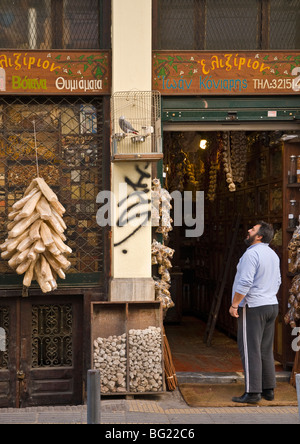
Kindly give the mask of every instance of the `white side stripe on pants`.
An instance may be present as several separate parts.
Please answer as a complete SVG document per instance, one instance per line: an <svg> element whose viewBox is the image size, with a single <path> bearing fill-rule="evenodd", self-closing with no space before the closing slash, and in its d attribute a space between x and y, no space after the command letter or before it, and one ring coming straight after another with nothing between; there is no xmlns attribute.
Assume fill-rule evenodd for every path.
<svg viewBox="0 0 300 444"><path fill-rule="evenodd" d="M249 381L249 358L248 354L247 337L247 330L246 311L246 306L244 306L243 309L243 342L245 361L245 376L246 388L246 392L248 393L250 388Z"/></svg>

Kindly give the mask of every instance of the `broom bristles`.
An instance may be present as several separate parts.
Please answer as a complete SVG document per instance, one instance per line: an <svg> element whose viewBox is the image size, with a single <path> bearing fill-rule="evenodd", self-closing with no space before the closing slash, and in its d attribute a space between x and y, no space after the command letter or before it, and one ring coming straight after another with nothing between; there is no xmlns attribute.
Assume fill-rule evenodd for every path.
<svg viewBox="0 0 300 444"><path fill-rule="evenodd" d="M176 375L176 371L173 362L171 351L167 337L165 331L164 327L163 329L164 345L164 352L165 370L165 374L167 387L169 391L171 391L175 390L178 384L177 376Z"/></svg>

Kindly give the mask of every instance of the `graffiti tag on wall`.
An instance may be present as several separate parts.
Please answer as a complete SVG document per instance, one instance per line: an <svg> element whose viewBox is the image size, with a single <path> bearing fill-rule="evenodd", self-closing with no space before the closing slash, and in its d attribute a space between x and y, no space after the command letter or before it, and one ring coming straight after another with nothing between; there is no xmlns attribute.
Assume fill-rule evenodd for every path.
<svg viewBox="0 0 300 444"><path fill-rule="evenodd" d="M151 191L149 185L146 180L151 178L151 174L147 171L151 165L146 163L143 167L136 163L135 167L136 177L130 177L126 175L124 177L124 182L127 186L123 187L123 194L126 193L126 196L119 196L120 200L116 203L119 210L119 217L116 224L118 228L126 227L130 226L129 232L122 236L120 240L114 244L114 248L121 245L126 245L126 242L136 234L142 227L147 225L151 218ZM127 255L127 249L123 249L122 252ZM129 188L129 192L127 192L127 188Z"/></svg>

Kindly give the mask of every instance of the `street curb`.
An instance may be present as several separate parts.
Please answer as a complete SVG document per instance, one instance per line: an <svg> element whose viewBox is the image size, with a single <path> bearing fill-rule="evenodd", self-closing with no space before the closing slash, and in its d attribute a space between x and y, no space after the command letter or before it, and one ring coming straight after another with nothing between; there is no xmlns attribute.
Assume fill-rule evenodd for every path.
<svg viewBox="0 0 300 444"><path fill-rule="evenodd" d="M222 373L223 372L210 373L202 372L204 373L190 372L179 372L176 373L179 384L187 383L202 384L221 384L243 382L244 380L244 376L242 372ZM276 382L288 382L290 379L291 373L286 371L276 372Z"/></svg>

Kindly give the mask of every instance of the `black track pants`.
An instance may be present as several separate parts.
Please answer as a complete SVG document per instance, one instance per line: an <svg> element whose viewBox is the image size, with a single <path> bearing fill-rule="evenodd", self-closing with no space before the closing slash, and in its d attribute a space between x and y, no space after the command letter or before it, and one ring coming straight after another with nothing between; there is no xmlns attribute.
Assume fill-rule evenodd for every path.
<svg viewBox="0 0 300 444"><path fill-rule="evenodd" d="M261 393L263 389L273 389L276 385L275 369L274 360L273 349L275 322L278 312L278 304L249 308L247 305L239 309L238 328L238 345L243 365L245 376L245 392L250 393Z"/></svg>

